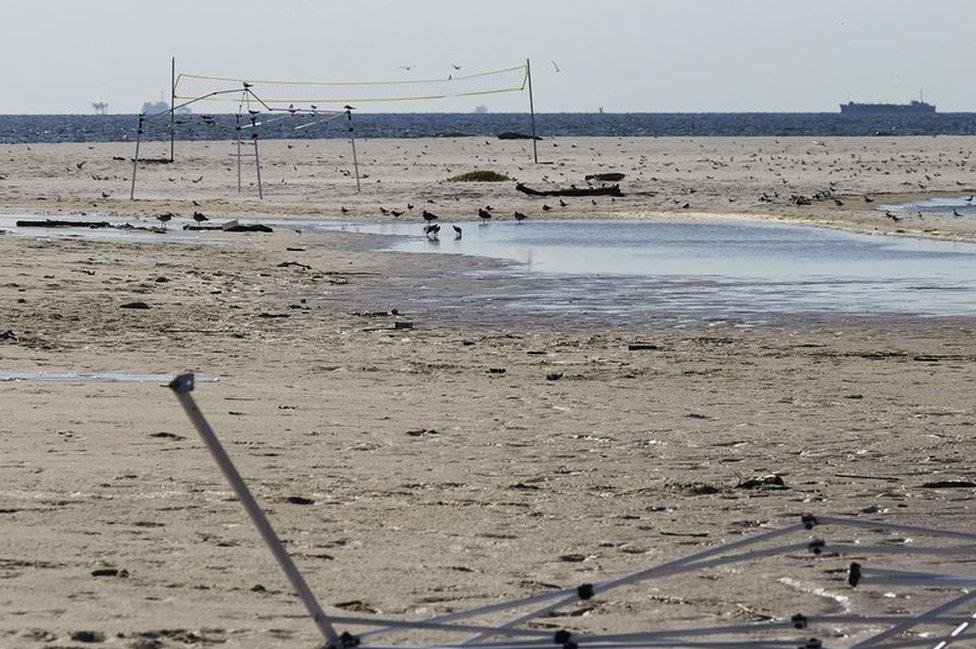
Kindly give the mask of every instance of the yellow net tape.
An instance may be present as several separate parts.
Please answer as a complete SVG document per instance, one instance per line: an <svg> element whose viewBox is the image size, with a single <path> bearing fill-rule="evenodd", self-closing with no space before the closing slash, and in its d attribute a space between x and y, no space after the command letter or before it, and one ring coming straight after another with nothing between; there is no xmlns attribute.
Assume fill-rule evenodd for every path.
<svg viewBox="0 0 976 649"><path fill-rule="evenodd" d="M243 88L245 83L250 87L255 97L268 104L344 103L342 104L434 100L467 97L524 91L527 85L528 73L525 65L502 69L437 79L374 81L296 81L249 79L234 77L182 73L177 77L174 89L178 100L200 99L207 101L240 103L241 98L235 98L231 95L206 96L221 84L237 84ZM284 97L275 95L275 91L281 92L287 86L298 88L320 87L335 90L345 87L351 91L340 96L301 96L301 92L291 93ZM395 95L385 95L383 88L394 87L419 86L416 94L399 93ZM370 87L376 88L378 93L361 92ZM493 82L506 85L492 87Z"/></svg>

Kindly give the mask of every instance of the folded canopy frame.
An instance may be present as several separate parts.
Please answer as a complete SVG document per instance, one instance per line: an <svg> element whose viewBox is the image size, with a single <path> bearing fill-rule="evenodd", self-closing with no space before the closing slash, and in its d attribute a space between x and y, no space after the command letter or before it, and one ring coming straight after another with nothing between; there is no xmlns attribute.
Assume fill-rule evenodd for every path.
<svg viewBox="0 0 976 649"><path fill-rule="evenodd" d="M600 633L528 628L524 625L558 609L623 586L658 578L800 552L816 555L885 554L976 557L976 534L900 523L835 516L804 515L798 521L616 577L417 620L405 620L326 613L311 590L193 398L193 374L181 374L168 384L326 642L324 649L404 649L542 649L550 647L565 649L685 648L734 647L819 649L839 646L808 635L815 626L843 627L866 636L848 647L853 649L913 647L944 649L976 628L976 614L954 612L976 598L976 576L879 568L852 561L847 579L851 587L874 584L911 586L915 588L957 588L964 591L924 611L900 615L796 614L788 618L741 624L719 624L686 628L658 628L626 633ZM798 541L786 538L806 534L821 526L907 533L960 542L960 545L868 545L806 538ZM378 641L381 636L391 636L408 631L444 632L453 636L468 635L465 639L420 645ZM498 625L479 622L479 618L506 611L519 612L517 616ZM923 627L941 629L923 636L907 635ZM338 624L365 629L357 633L336 630Z"/></svg>
<svg viewBox="0 0 976 649"><path fill-rule="evenodd" d="M263 199L263 188L261 180L261 168L258 145L258 126L292 117L306 116L313 120L296 126L292 130L299 131L345 116L347 121L347 131L352 153L357 192L361 191L361 183L353 118L353 107L349 106L342 110L330 110L315 108L299 108L274 106L265 101L256 93L252 84L245 82L242 87L221 89L188 99L179 104L173 103L170 108L156 113L139 114L130 186L130 200L135 200L136 181L140 157L140 147L145 126L149 121L161 118L169 118L166 128L170 131L171 141L171 163L175 160L172 151L172 140L175 133L176 123L174 119L176 111L202 101L233 94L241 96L241 107L251 99L260 107L261 111L248 111L249 123L242 123L240 110L238 111L236 127L236 148L238 193L241 192L242 141L240 136L244 130L251 129L251 140L249 144L253 146L259 199ZM261 114L276 115L276 117L260 119Z"/></svg>

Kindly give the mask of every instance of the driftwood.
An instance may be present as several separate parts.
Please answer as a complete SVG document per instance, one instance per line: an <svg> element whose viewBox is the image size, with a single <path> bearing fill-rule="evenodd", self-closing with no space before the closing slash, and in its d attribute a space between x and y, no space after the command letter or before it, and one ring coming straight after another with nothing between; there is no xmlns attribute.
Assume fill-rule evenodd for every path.
<svg viewBox="0 0 976 649"><path fill-rule="evenodd" d="M261 224L237 224L227 227L220 225L199 225L187 224L183 226L183 230L194 231L218 231L239 233L256 232L260 232L269 233L274 231L268 226Z"/></svg>
<svg viewBox="0 0 976 649"><path fill-rule="evenodd" d="M532 140L533 136L528 134L524 134L516 132L503 132L498 134L497 138L501 140ZM541 141L542 137L537 136L533 139Z"/></svg>
<svg viewBox="0 0 976 649"><path fill-rule="evenodd" d="M568 189L546 190L536 190L528 187L521 183L516 184L516 190L531 196L571 196L624 196L620 189L618 184L607 186L583 188L579 188L572 186Z"/></svg>
<svg viewBox="0 0 976 649"><path fill-rule="evenodd" d="M595 180L609 182L617 182L621 180L625 177L625 174L617 172L610 172L606 173L589 174L584 177L586 181Z"/></svg>
<svg viewBox="0 0 976 649"><path fill-rule="evenodd" d="M85 228L107 228L112 226L108 221L71 221L51 219L45 219L43 220L17 220L16 227L56 228L66 227Z"/></svg>

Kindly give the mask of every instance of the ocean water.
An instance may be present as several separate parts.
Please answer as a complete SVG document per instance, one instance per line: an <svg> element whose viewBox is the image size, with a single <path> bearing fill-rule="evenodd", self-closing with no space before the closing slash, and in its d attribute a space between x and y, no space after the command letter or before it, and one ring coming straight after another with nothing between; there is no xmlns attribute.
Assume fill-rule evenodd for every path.
<svg viewBox="0 0 976 649"><path fill-rule="evenodd" d="M976 113L944 113L927 116L853 117L832 113L546 113L537 115L538 133L542 136L853 136L890 135L976 135ZM529 115L524 113L469 114L453 113L365 114L355 115L356 137L384 138L434 137L461 134L475 136L493 136L505 131L530 132ZM134 115L0 115L0 143L89 142L130 140L135 138L138 117ZM343 119L295 131L295 126L310 122L308 117L297 116L263 124L259 129L261 138L296 138L309 139L346 137L348 132ZM234 139L235 116L214 114L212 124L196 115L179 116L177 138L187 140ZM144 138L152 140L169 139L165 120L158 119L147 123Z"/></svg>

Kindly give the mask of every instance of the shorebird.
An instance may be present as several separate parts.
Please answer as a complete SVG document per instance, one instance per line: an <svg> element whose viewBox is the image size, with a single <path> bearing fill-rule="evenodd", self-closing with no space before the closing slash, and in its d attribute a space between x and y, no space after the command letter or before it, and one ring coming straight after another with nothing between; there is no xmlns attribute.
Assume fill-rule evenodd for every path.
<svg viewBox="0 0 976 649"><path fill-rule="evenodd" d="M209 218L200 212L195 211L192 216L193 220L199 223L210 220Z"/></svg>
<svg viewBox="0 0 976 649"><path fill-rule="evenodd" d="M514 211L514 217L516 221L520 223L526 219L528 219L526 215L518 211Z"/></svg>
<svg viewBox="0 0 976 649"><path fill-rule="evenodd" d="M478 216L483 220L488 220L492 218L492 214L488 211L482 208L478 208Z"/></svg>
<svg viewBox="0 0 976 649"><path fill-rule="evenodd" d="M429 223L438 219L438 216L426 210L422 212L423 219Z"/></svg>
<svg viewBox="0 0 976 649"><path fill-rule="evenodd" d="M340 209L341 213L344 214L348 213L349 211L346 207L342 206Z"/></svg>
<svg viewBox="0 0 976 649"><path fill-rule="evenodd" d="M964 215L957 210L959 209L953 209L953 215L957 217L961 217Z"/></svg>
<svg viewBox="0 0 976 649"><path fill-rule="evenodd" d="M890 211L886 211L885 214L886 217L895 222L899 222L903 219Z"/></svg>
<svg viewBox="0 0 976 649"><path fill-rule="evenodd" d="M404 211L390 210L390 212L389 212L393 217L398 218L404 214Z"/></svg>
<svg viewBox="0 0 976 649"><path fill-rule="evenodd" d="M552 209L549 205L545 204L542 205L542 210L546 212L550 211Z"/></svg>
<svg viewBox="0 0 976 649"><path fill-rule="evenodd" d="M462 237L462 230L459 226L455 225L451 225L455 233L455 240L460 240Z"/></svg>
<svg viewBox="0 0 976 649"><path fill-rule="evenodd" d="M378 208L382 215L388 215L389 213L389 211L384 208L382 206Z"/></svg>
<svg viewBox="0 0 976 649"><path fill-rule="evenodd" d="M438 239L440 228L440 224L428 224L424 229L426 237L430 240L434 240Z"/></svg>
<svg viewBox="0 0 976 649"><path fill-rule="evenodd" d="M568 207L568 202L567 204L564 200L560 199L559 201L560 207L564 208Z"/></svg>
<svg viewBox="0 0 976 649"><path fill-rule="evenodd" d="M170 221L173 217L172 213L167 212L167 213L160 214L156 216L156 219L164 225Z"/></svg>

